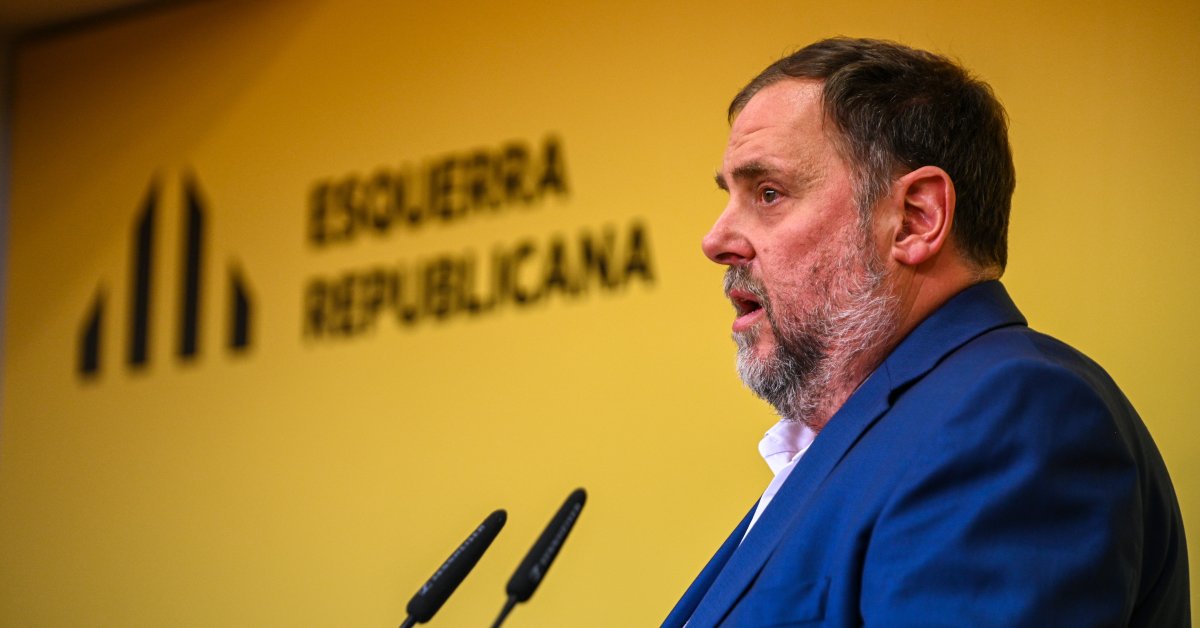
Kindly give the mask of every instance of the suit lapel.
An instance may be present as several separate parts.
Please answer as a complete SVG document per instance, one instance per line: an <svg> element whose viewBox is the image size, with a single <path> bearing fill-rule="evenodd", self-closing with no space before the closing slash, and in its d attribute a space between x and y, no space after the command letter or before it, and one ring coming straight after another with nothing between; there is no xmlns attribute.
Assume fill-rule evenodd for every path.
<svg viewBox="0 0 1200 628"><path fill-rule="evenodd" d="M757 501L743 519L710 560L700 574L693 582L663 623L663 628L678 628L684 626L692 616L699 603L738 546L745 533L753 514L757 507Z"/></svg>
<svg viewBox="0 0 1200 628"><path fill-rule="evenodd" d="M723 620L748 588L796 519L804 514L806 503L855 443L890 407L895 393L921 377L951 352L977 336L997 327L1026 323L1000 283L992 281L972 286L953 298L913 330L834 415L804 455L744 541L738 545L749 519L749 514L724 544L673 611L664 625L681 626L690 620L695 627L715 626Z"/></svg>
<svg viewBox="0 0 1200 628"><path fill-rule="evenodd" d="M843 407L830 422L799 461L779 491L741 544L731 555L692 615L693 627L714 626L720 623L751 583L789 528L795 513L804 511L803 506L780 508L776 504L803 505L871 423L886 411L888 386L886 373L878 370Z"/></svg>

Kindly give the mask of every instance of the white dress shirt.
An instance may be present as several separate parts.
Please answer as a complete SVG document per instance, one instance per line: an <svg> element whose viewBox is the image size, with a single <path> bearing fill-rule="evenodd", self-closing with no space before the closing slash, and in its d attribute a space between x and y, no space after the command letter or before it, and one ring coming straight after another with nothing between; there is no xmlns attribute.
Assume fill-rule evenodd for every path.
<svg viewBox="0 0 1200 628"><path fill-rule="evenodd" d="M781 420L767 431L759 444L759 452L775 475L760 499L746 532L747 535L790 474L792 470L816 437L816 432L800 421Z"/></svg>
<svg viewBox="0 0 1200 628"><path fill-rule="evenodd" d="M806 425L798 421L781 420L766 432L759 444L759 452L775 475L760 499L746 532L748 534L764 510L786 480L792 470L816 437L816 433ZM688 628L690 621L683 628Z"/></svg>

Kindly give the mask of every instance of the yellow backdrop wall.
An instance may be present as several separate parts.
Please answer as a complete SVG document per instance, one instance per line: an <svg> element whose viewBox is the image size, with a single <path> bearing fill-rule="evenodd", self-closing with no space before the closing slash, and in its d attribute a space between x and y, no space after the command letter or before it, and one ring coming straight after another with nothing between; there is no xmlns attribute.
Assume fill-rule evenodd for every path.
<svg viewBox="0 0 1200 628"><path fill-rule="evenodd" d="M184 5L27 43L18 51L13 109L10 277L0 462L0 617L6 625L395 625L413 591L491 509L508 508L509 523L480 565L438 616L442 625L483 625L499 610L510 571L570 489L587 486L591 500L546 584L512 619L528 626L656 624L770 477L754 448L773 414L741 388L734 374L720 269L703 259L697 243L724 203L710 179L723 151L727 99L755 72L794 46L835 34L890 38L955 56L993 85L1010 112L1018 173L1007 285L1035 327L1062 337L1104 363L1140 409L1171 469L1188 524L1200 517L1196 330L1200 177L1200 6L1193 2L866 2L660 3L374 3L363 0L214 1Z"/></svg>

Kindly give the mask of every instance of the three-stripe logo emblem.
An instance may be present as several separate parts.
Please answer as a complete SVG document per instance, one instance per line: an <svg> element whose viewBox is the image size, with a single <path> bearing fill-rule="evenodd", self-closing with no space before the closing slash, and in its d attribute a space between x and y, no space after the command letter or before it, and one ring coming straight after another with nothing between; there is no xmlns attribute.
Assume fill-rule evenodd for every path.
<svg viewBox="0 0 1200 628"><path fill-rule="evenodd" d="M201 312L204 278L206 210L198 185L193 177L185 176L183 180L183 233L179 271L177 336L174 354L180 361L194 361L199 356L202 327ZM155 227L159 203L158 185L152 182L133 226L130 260L130 283L127 325L126 365L132 369L144 369L150 362L152 307L152 296L155 279ZM243 353L251 344L252 305L247 283L237 265L231 262L227 264L228 312L225 348L232 353ZM101 371L106 294L99 288L84 318L79 339L77 371L81 377L92 378Z"/></svg>

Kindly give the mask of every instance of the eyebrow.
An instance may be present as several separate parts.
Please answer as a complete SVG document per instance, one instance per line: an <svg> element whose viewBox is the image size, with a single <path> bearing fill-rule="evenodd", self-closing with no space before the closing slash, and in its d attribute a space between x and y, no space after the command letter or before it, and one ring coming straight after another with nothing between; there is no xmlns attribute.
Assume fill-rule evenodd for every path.
<svg viewBox="0 0 1200 628"><path fill-rule="evenodd" d="M733 180L744 180L757 178L771 171L766 165L759 162L750 162L739 166L730 173ZM729 185L723 173L719 171L715 174L714 179L719 189L729 192Z"/></svg>

